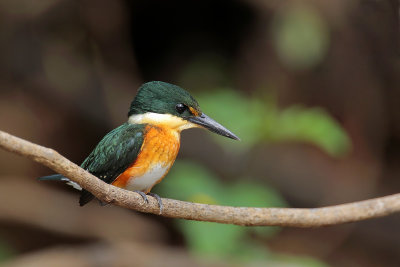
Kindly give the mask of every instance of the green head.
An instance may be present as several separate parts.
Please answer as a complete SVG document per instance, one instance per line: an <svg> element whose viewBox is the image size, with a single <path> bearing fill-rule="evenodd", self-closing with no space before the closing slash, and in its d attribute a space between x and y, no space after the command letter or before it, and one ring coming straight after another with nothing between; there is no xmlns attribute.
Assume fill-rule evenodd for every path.
<svg viewBox="0 0 400 267"><path fill-rule="evenodd" d="M238 137L221 125L210 118L202 112L197 102L187 91L176 85L158 81L154 81L143 84L140 88L134 100L132 101L128 115L131 121L137 123L150 121L160 123L168 123L178 125L181 129L185 129L200 126L206 128L215 133L234 139L239 140Z"/></svg>
<svg viewBox="0 0 400 267"><path fill-rule="evenodd" d="M192 107L201 113L198 103L187 91L176 85L158 81L152 81L144 84L140 87L136 96L131 105L128 115L129 116L136 114L143 114L147 112L150 112L162 114L169 114L180 117L190 116L190 110L184 110L181 114L177 108L176 105L180 103L188 107Z"/></svg>

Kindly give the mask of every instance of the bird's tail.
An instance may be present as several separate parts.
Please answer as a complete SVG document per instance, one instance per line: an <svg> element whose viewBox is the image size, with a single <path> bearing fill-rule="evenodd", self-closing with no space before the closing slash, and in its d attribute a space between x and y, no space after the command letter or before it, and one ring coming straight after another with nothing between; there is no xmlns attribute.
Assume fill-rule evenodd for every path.
<svg viewBox="0 0 400 267"><path fill-rule="evenodd" d="M45 176L38 178L38 180L43 181L63 181L67 183L69 185L78 190L82 191L82 192L79 203L81 207L91 201L94 197L91 193L86 190L82 189L80 185L72 181L66 177L60 174L54 174L52 175Z"/></svg>
<svg viewBox="0 0 400 267"><path fill-rule="evenodd" d="M92 194L88 191L84 189L83 188L79 202L80 206L84 206L85 205L93 199L95 198L93 194Z"/></svg>
<svg viewBox="0 0 400 267"><path fill-rule="evenodd" d="M38 180L43 181L64 181L69 185L76 189L81 191L82 189L80 185L72 181L66 177L60 174L55 174L51 175L45 176L38 178Z"/></svg>
<svg viewBox="0 0 400 267"><path fill-rule="evenodd" d="M38 180L43 181L53 180L60 181L65 181L65 179L66 179L70 180L69 179L60 174L52 174L54 175L42 176L44 177L39 177Z"/></svg>

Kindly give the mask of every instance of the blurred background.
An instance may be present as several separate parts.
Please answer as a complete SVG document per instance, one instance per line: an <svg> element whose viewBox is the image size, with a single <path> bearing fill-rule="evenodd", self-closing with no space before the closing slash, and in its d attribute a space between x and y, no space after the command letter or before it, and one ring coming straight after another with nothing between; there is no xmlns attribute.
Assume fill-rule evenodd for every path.
<svg viewBox="0 0 400 267"><path fill-rule="evenodd" d="M0 129L38 144L53 148L79 165L107 132L126 121L129 106L139 86L145 81L160 80L176 84L187 89L198 99L203 111L237 134L243 141L236 142L198 129L183 132L180 154L168 177L153 190L164 197L225 205L271 207L317 207L362 200L400 192L400 149L399 2L395 0L333 0L275 1L270 0L212 1L154 1L91 0L77 1L55 0L0 0ZM9 266L346 266L400 266L400 214L378 219L318 229L301 229L266 227L244 227L184 221L143 214L110 205L101 208L95 201L82 208L78 206L79 193L61 183L39 182L34 178L53 172L39 164L0 150L0 265Z"/></svg>

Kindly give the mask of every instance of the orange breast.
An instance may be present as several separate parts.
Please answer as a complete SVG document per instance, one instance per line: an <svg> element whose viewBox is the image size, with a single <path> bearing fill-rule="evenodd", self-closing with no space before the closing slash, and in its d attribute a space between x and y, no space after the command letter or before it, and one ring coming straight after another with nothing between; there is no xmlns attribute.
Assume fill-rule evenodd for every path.
<svg viewBox="0 0 400 267"><path fill-rule="evenodd" d="M154 185L161 181L163 177L167 174L170 168L174 162L178 153L180 145L180 133L167 127L151 126L150 125L145 128L146 133L141 150L136 160L129 166L125 172L118 176L112 184L119 187L131 190L139 190L148 193Z"/></svg>

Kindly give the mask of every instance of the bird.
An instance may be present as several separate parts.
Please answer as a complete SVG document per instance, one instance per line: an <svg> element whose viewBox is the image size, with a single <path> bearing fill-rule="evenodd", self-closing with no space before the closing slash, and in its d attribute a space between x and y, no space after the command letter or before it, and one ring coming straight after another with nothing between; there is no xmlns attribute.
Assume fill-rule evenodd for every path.
<svg viewBox="0 0 400 267"><path fill-rule="evenodd" d="M220 124L202 112L198 103L186 90L176 85L159 81L151 81L141 85L135 97L131 103L127 121L105 135L81 165L81 167L103 181L114 186L139 193L148 204L147 194L156 198L161 212L163 207L161 199L158 195L150 192L155 185L162 181L171 168L178 154L180 146L180 135L183 130L194 128L203 128L222 136L236 140L240 140L237 136ZM41 177L38 180L56 180L63 181L82 192L78 203L83 206L95 198L93 194L83 188L78 184L60 174L55 174Z"/></svg>

